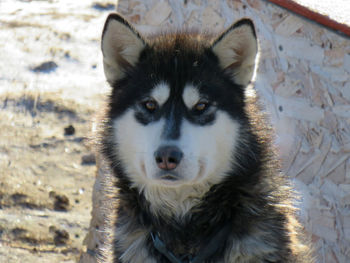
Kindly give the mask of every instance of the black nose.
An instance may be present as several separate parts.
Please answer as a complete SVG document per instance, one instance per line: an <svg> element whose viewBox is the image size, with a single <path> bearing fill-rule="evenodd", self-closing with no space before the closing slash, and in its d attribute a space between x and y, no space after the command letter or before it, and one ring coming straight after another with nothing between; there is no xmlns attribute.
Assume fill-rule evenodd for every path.
<svg viewBox="0 0 350 263"><path fill-rule="evenodd" d="M176 168L180 162L183 156L182 152L178 147L174 146L161 146L154 154L155 160L159 168L165 170L172 170Z"/></svg>

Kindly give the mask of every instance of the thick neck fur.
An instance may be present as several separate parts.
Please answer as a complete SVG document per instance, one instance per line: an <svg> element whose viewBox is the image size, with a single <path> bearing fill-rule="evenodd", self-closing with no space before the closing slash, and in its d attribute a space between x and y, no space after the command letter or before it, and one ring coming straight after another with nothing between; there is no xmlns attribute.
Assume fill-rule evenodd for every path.
<svg viewBox="0 0 350 263"><path fill-rule="evenodd" d="M211 184L209 183L201 183L203 184L191 185L186 185L174 188L172 186L171 188L157 185L153 185L145 186L141 192L141 193L149 203L149 208L151 213L155 215L166 217L174 217L180 219L184 217L193 207L200 203L205 194L209 191Z"/></svg>

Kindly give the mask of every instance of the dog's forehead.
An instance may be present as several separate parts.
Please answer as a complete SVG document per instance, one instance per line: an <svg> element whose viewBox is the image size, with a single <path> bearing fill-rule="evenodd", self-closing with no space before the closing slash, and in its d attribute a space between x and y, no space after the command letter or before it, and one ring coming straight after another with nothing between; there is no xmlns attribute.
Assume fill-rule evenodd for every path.
<svg viewBox="0 0 350 263"><path fill-rule="evenodd" d="M203 97L210 99L212 94L207 88L203 88L203 83L207 83L205 87L210 86L215 81L209 77L210 73L218 71L218 65L216 60L209 49L207 43L204 45L196 39L185 39L180 38L164 43L164 39L155 45L148 46L141 57L142 65L147 66L141 69L147 72L146 75L153 76L150 80L151 84L151 90L149 94L161 105L165 103L170 99L171 102L177 103L181 100L185 107L191 109ZM219 74L212 74L216 76Z"/></svg>
<svg viewBox="0 0 350 263"><path fill-rule="evenodd" d="M150 47L146 47L140 58L141 62L140 66L142 71L146 71L148 75L153 76L153 79L157 81L162 80L171 85L171 89L177 88L178 89L184 89L184 85L199 79L202 74L208 70L208 63L212 62L213 58L207 55L209 54L208 48L196 46L197 42L183 39L172 39L174 40L165 43L161 41L155 45L151 45ZM210 65L211 68L214 65Z"/></svg>

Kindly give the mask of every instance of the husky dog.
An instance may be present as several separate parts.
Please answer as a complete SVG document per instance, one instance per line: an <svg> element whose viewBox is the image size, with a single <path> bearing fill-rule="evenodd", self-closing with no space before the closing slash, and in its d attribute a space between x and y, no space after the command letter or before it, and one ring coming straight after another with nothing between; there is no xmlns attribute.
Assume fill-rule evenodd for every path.
<svg viewBox="0 0 350 263"><path fill-rule="evenodd" d="M280 171L279 163L272 146L271 133L257 104L255 97L246 92L255 72L258 47L255 30L251 20L245 19L236 22L217 38L192 32L165 33L147 37L141 36L127 21L117 14L110 14L103 29L102 46L104 69L107 80L112 87L100 140L103 155L108 161L116 181L113 186L118 190L116 209L110 212L115 215L111 230L113 237L110 247L112 262L134 263L215 262L236 263L281 262L312 262L310 248L303 242L293 206L293 195L287 180Z"/></svg>

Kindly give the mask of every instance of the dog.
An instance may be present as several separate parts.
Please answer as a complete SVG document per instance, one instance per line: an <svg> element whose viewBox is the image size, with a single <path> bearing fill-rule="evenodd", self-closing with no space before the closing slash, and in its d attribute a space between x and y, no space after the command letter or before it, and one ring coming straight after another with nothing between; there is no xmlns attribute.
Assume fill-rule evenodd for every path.
<svg viewBox="0 0 350 263"><path fill-rule="evenodd" d="M110 14L105 22L101 44L105 77L111 88L99 140L102 154L107 161L115 179L112 186L117 192L114 210L107 212L114 217L107 230L111 235L111 240L101 252L101 262L146 263L199 263L219 262L230 263L313 262L310 246L304 237L296 216L295 195L289 182L281 172L279 161L273 145L273 133L265 118L252 87L257 65L258 49L257 35L253 23L250 19L239 20L217 37L192 31L167 32L144 37L119 14Z"/></svg>

